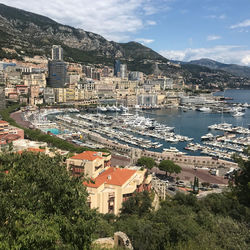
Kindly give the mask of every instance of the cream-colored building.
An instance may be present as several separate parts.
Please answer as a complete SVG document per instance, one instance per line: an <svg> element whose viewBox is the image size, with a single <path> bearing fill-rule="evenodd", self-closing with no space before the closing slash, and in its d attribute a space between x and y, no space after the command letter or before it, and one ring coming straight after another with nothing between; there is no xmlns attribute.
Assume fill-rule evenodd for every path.
<svg viewBox="0 0 250 250"><path fill-rule="evenodd" d="M83 182L87 186L87 190L89 194L88 201L90 208L97 208L100 213L110 213L119 214L120 210L122 207L122 203L130 197L136 192L140 192L144 190L150 190L151 186L151 176L146 177L146 170L138 170L123 168L109 167L102 172L98 177L94 179L94 183L90 182Z"/></svg>
<svg viewBox="0 0 250 250"><path fill-rule="evenodd" d="M105 167L110 166L111 155L108 153L97 152L91 151L84 151L83 153L79 154L76 155L66 160L68 170L71 171L74 176L78 176L83 173L85 177L93 178L97 177L100 172L104 170Z"/></svg>
<svg viewBox="0 0 250 250"><path fill-rule="evenodd" d="M132 196L134 192L139 192L151 189L151 175L146 175L147 169L141 170L138 168L126 168L110 167L111 155L106 153L98 152L86 151L67 159L67 167L69 171L71 171L73 175L78 176L82 173L87 177L91 178L91 181L84 181L84 184L87 188L89 194L87 203L88 202L89 208L96 209L101 213L111 213L118 214L122 206L122 203Z"/></svg>

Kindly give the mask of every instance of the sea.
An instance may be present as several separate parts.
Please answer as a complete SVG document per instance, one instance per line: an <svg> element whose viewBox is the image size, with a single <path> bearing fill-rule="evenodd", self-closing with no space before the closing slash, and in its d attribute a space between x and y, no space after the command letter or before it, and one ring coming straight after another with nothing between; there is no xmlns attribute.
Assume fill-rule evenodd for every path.
<svg viewBox="0 0 250 250"><path fill-rule="evenodd" d="M245 116L239 117L234 117L229 113L209 113L201 112L193 110L189 110L185 112L177 108L169 108L171 109L152 110L142 111L137 114L154 119L158 122L164 124L171 127L175 127L175 133L193 138L193 142L197 143L201 143L201 136L202 136L210 132L216 135L223 134L223 132L217 131L212 131L208 130L208 126L217 123L224 123L224 122L232 124L235 126L249 127L250 123L250 108L246 109ZM233 98L228 102L237 103L246 103L250 104L250 90L240 89L229 89L222 92L217 92L213 94L219 96L217 95ZM162 140L161 143L163 143L163 147L164 148L175 147L179 150L187 153L190 155L200 155L199 151L195 152L187 151L183 148L189 143L185 142L180 142L175 144L166 142ZM154 149L154 151L162 152L162 148ZM156 139L152 141L160 141Z"/></svg>
<svg viewBox="0 0 250 250"><path fill-rule="evenodd" d="M208 126L213 124L224 123L229 123L235 126L239 126L248 128L250 125L250 108L246 109L244 116L240 117L234 117L229 113L209 113L201 112L194 110L189 110L185 112L180 109L176 108L169 108L165 109L154 110L136 111L129 111L129 113L136 113L141 116L154 119L159 123L164 124L170 127L175 127L174 133L193 138L193 143L201 143L201 136L210 133L217 135L224 134L220 131L208 130ZM220 96L229 97L233 99L227 102L236 103L246 103L250 104L250 89L229 89L222 92L217 92L213 94L216 96ZM146 138L154 142L157 141L164 145L160 148L156 149L149 149L157 152L162 152L164 148L176 147L179 151L185 152L189 155L200 155L200 151L192 152L194 151L188 151L184 149L189 142L170 143L163 140L158 139L149 137L142 136L137 134L136 136ZM110 113L110 112L106 115L111 115L118 116L120 113ZM61 131L54 130L49 132L57 134L61 132ZM76 115L70 114L72 116Z"/></svg>

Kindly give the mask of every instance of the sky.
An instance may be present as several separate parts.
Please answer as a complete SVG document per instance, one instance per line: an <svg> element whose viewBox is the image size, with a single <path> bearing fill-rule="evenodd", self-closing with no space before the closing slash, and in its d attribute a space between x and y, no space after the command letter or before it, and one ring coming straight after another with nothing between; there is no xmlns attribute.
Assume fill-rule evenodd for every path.
<svg viewBox="0 0 250 250"><path fill-rule="evenodd" d="M233 63L241 65L250 66L250 0L52 0L43 0L39 1L33 0L0 0L1 3L36 13L44 15L51 18L60 23L79 28L99 34L110 40L120 42L137 41L149 47L169 59L185 61L196 60L202 58L208 58L225 63Z"/></svg>

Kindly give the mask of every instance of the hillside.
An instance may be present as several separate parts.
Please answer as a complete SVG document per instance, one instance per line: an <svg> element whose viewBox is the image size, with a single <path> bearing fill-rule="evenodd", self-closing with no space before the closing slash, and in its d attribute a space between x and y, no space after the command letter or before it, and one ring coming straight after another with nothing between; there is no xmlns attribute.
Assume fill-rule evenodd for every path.
<svg viewBox="0 0 250 250"><path fill-rule="evenodd" d="M235 64L227 64L221 63L210 59L202 58L204 59L190 61L190 62L188 63L202 66L207 67L214 70L222 70L230 73L234 75L242 77L246 77L250 78L250 67L237 65Z"/></svg>
<svg viewBox="0 0 250 250"><path fill-rule="evenodd" d="M66 61L73 62L78 62L84 64L103 64L112 66L114 58L119 58L122 62L127 64L129 70L144 72L146 74L159 74L174 78L178 80L180 76L185 79L187 83L196 83L207 87L212 82L226 82L232 78L232 74L221 70L214 70L213 76L209 77L204 80L200 78L201 73L210 74L211 68L196 66L189 67L182 65L176 65L172 63L167 59L151 49L137 42L119 43L107 40L103 37L97 34L58 23L51 19L46 17L15 8L0 4L0 59L5 57L10 58L14 58L22 60L23 56L28 56L32 57L36 55L42 55L49 58L51 53L51 48L54 43L62 46L64 50L64 57ZM235 77L232 81L232 85L240 80ZM215 80L214 76L219 76Z"/></svg>
<svg viewBox="0 0 250 250"><path fill-rule="evenodd" d="M143 60L158 60L164 63L168 61L168 60L152 50L136 42L124 43L119 44L108 40L97 34L57 23L51 19L46 17L0 4L0 44L3 49L0 50L0 57L6 56L20 59L24 55L34 56L35 55L45 55L49 58L52 44L59 44L63 46L65 53L65 60L92 64L103 63L112 65L114 58L119 58L125 62L129 61L128 66L137 65L137 69L142 70L146 73L153 73L152 61L149 65ZM6 52L5 48L12 49L11 53Z"/></svg>

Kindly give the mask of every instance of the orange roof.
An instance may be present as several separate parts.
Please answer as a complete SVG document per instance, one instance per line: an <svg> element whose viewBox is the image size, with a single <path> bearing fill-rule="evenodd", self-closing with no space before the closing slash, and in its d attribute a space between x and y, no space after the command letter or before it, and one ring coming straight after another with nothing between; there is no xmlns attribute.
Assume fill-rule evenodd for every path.
<svg viewBox="0 0 250 250"><path fill-rule="evenodd" d="M94 182L95 183L88 182L84 182L83 184L88 187L92 187L96 188L100 186L105 183L111 185L121 186L133 176L136 172L136 170L124 169L112 167L110 167L110 168L106 170L93 180Z"/></svg>
<svg viewBox="0 0 250 250"><path fill-rule="evenodd" d="M45 152L45 149L35 148L28 148L27 151L34 152Z"/></svg>
<svg viewBox="0 0 250 250"><path fill-rule="evenodd" d="M0 120L0 124L8 124L8 122L6 121Z"/></svg>
<svg viewBox="0 0 250 250"><path fill-rule="evenodd" d="M29 148L25 151L33 152L37 152L37 153L41 152L45 152L45 149L35 148ZM24 152L21 150L16 153L22 154Z"/></svg>
<svg viewBox="0 0 250 250"><path fill-rule="evenodd" d="M76 155L70 158L71 159L85 160L92 161L96 159L101 159L103 158L99 156L98 153L99 152L89 151L83 151L85 152Z"/></svg>

